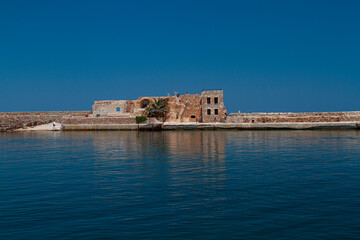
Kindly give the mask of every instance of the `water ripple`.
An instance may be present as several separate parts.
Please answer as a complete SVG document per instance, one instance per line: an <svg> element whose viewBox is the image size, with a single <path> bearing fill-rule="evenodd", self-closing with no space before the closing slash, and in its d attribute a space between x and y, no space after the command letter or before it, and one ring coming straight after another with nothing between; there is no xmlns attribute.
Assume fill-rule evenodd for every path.
<svg viewBox="0 0 360 240"><path fill-rule="evenodd" d="M360 234L360 174L360 131L228 131L126 132L81 132L5 133L0 135L0 239L242 239L356 239Z"/></svg>

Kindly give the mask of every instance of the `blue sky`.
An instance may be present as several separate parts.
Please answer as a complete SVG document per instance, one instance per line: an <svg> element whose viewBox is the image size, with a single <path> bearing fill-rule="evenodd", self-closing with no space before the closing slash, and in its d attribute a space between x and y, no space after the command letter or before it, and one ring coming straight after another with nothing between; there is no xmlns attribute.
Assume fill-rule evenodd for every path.
<svg viewBox="0 0 360 240"><path fill-rule="evenodd" d="M349 111L360 110L360 1L249 1L80 1L46 1L0 1L0 112L15 111L89 110L94 100L135 99L141 96L151 96L166 95L175 91L182 93L200 93L202 89L224 89L227 112L256 112Z"/></svg>

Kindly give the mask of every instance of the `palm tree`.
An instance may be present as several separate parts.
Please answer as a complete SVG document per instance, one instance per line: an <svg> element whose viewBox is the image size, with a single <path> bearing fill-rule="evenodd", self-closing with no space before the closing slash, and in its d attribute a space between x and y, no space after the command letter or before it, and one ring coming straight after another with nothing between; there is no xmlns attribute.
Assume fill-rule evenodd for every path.
<svg viewBox="0 0 360 240"><path fill-rule="evenodd" d="M148 117L157 116L161 116L164 118L166 114L169 110L168 104L168 100L167 99L159 98L158 99L154 99L145 109L144 115Z"/></svg>

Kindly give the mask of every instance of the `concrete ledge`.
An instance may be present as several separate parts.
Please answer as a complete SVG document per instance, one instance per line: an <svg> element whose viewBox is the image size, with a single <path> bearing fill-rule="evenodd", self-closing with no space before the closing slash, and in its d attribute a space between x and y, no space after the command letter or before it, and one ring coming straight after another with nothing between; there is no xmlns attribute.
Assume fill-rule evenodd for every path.
<svg viewBox="0 0 360 240"><path fill-rule="evenodd" d="M62 129L64 131L92 131L111 130L138 130L138 125L136 124L63 124Z"/></svg>
<svg viewBox="0 0 360 240"><path fill-rule="evenodd" d="M329 123L323 122L325 123L235 123L168 123L164 123L161 128L157 127L160 124L154 124L155 127L151 127L152 125L145 125L141 124L139 127L137 124L64 124L61 130L68 131L85 131L108 130L232 130L230 129L237 130L315 130L319 129L330 130L356 129L360 129L360 122L341 122L335 123L331 122Z"/></svg>
<svg viewBox="0 0 360 240"><path fill-rule="evenodd" d="M208 124L204 123L192 124L177 124L165 123L163 127L164 130L176 130L180 129L185 130L207 130L226 129L249 130L300 130L323 129L360 129L360 122L335 122L337 123L329 122L323 122L319 123L214 123Z"/></svg>

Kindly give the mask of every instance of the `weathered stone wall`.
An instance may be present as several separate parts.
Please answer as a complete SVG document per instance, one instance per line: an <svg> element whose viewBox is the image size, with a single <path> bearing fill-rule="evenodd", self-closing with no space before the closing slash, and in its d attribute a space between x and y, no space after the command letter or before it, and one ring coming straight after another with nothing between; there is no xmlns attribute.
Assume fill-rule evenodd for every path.
<svg viewBox="0 0 360 240"><path fill-rule="evenodd" d="M83 117L86 115L92 113L89 111L58 111L56 112L18 112L0 113L0 132L35 126L48 123L53 122L53 121L62 123L65 118L70 117Z"/></svg>
<svg viewBox="0 0 360 240"><path fill-rule="evenodd" d="M136 124L136 120L135 117L83 117L81 118L72 117L64 119L63 123L64 125L69 124Z"/></svg>
<svg viewBox="0 0 360 240"><path fill-rule="evenodd" d="M147 105L152 101L159 97L141 97L136 100L120 101L96 101L93 106L93 112L92 116L107 117L134 117L143 115L145 109ZM169 111L166 116L166 121L175 122L195 122L196 118L200 118L201 114L201 95L197 95L184 94L186 95L161 97L168 100ZM115 110L120 106L120 112Z"/></svg>
<svg viewBox="0 0 360 240"><path fill-rule="evenodd" d="M223 102L223 90L216 90L214 91L203 91L202 94L201 107L202 105L202 121L205 122L225 122L225 118L227 114L225 106Z"/></svg>
<svg viewBox="0 0 360 240"><path fill-rule="evenodd" d="M124 101L120 100L118 101L95 101L92 107L94 116L98 115L99 116L104 116L104 115L108 116L112 116L129 115L126 113L127 107L127 101Z"/></svg>
<svg viewBox="0 0 360 240"><path fill-rule="evenodd" d="M223 90L216 90L214 91L203 91L201 95L195 94L187 94L176 96L172 96L160 97L167 100L168 100L169 111L166 115L166 122L196 122L197 119L202 119L203 122L225 122L226 110L223 101ZM93 116L102 117L134 117L143 115L145 109L147 105L159 97L141 97L137 99L125 101L124 100L114 101L96 101L93 106ZM211 98L211 102L209 105L206 101L207 97ZM210 114L206 111L210 109ZM216 97L217 102L214 101Z"/></svg>
<svg viewBox="0 0 360 240"><path fill-rule="evenodd" d="M177 97L176 108L176 109L181 110L176 112L179 117L179 122L196 122L196 119L200 119L201 117L201 95L194 95L187 94ZM173 121L171 122L176 122L175 119L169 119Z"/></svg>
<svg viewBox="0 0 360 240"><path fill-rule="evenodd" d="M136 116L140 116L144 114L145 109L150 103L151 102L158 98L159 97L141 97L136 100L131 100L127 101L127 110L126 112L135 117ZM168 100L170 99L167 97L160 97Z"/></svg>
<svg viewBox="0 0 360 240"><path fill-rule="evenodd" d="M296 113L234 113L229 115L226 120L227 123L302 123L325 122L353 122L360 121L360 111L354 112L330 112Z"/></svg>
<svg viewBox="0 0 360 240"><path fill-rule="evenodd" d="M143 113L147 105L157 97L141 97L136 100L113 100L99 101L95 101L92 108L93 112L92 116L97 117L132 117L139 116L143 115Z"/></svg>

